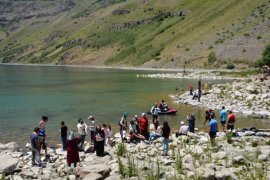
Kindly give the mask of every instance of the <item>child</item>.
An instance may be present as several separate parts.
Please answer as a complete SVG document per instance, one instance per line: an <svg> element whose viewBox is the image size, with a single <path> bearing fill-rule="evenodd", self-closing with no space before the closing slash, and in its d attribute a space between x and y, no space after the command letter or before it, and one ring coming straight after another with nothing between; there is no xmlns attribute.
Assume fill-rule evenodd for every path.
<svg viewBox="0 0 270 180"><path fill-rule="evenodd" d="M40 149L41 149L40 145L38 141L38 134L40 130L40 128L36 127L30 137L31 146L32 152L32 166L36 166L34 165L40 166L42 165L40 155Z"/></svg>
<svg viewBox="0 0 270 180"><path fill-rule="evenodd" d="M107 143L107 135L108 137L107 132L108 132L107 129L107 125L106 124L102 124L102 128L101 129L104 133L104 145L107 145L108 141Z"/></svg>
<svg viewBox="0 0 270 180"><path fill-rule="evenodd" d="M77 162L80 162L79 155L79 149L78 144L79 144L81 140L79 138L75 138L74 136L74 132L72 131L70 131L70 134L66 144L67 148L67 163L69 167L70 167L72 163L74 163L74 167L78 166L77 165Z"/></svg>
<svg viewBox="0 0 270 180"><path fill-rule="evenodd" d="M108 125L107 128L107 142L110 146L111 144L112 132L111 125Z"/></svg>

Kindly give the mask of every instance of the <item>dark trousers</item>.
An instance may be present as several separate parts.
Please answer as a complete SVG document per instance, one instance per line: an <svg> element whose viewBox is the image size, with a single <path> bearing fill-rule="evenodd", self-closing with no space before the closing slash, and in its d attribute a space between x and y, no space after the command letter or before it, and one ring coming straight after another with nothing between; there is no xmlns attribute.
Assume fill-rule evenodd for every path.
<svg viewBox="0 0 270 180"><path fill-rule="evenodd" d="M67 136L61 136L62 145L62 149L65 150L66 150L66 146Z"/></svg>
<svg viewBox="0 0 270 180"><path fill-rule="evenodd" d="M92 145L94 142L94 137L95 131L90 131L90 138L91 140L90 141Z"/></svg>

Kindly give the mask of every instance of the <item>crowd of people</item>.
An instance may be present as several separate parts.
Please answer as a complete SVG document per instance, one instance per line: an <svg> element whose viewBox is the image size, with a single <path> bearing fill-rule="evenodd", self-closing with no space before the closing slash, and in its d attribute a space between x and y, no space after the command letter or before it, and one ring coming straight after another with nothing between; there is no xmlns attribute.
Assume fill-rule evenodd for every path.
<svg viewBox="0 0 270 180"><path fill-rule="evenodd" d="M96 124L94 116L91 115L88 117L89 123L86 123L80 118L77 125L77 137L73 131L68 132L68 128L63 120L60 124L60 130L63 151L67 151L67 163L69 167L73 163L75 168L77 164L80 161L79 156L79 152L81 151L85 152L84 146L87 135L89 134L89 142L98 156L104 156L104 147L113 145L112 136L112 130L111 125L103 124ZM128 113L124 112L119 121L119 132L122 142L127 143L138 143L143 142L149 144L154 140L162 137L163 156L167 156L169 148L169 137L172 132L167 120L162 123L159 122L159 116L156 110L158 108L156 102L151 111L152 119L152 129L150 126L146 113L142 113L139 118L136 114L128 123ZM45 152L45 161L50 161L50 157L47 153L46 138L46 124L48 121L48 116L42 116L41 120L30 137L32 152L32 166L42 166L40 151L43 148ZM204 126L208 121L209 130L209 134L212 145L215 145L215 138L218 131L218 125L217 118L213 109L205 110L205 117ZM226 129L230 131L234 130L235 116L231 111L227 111L224 106L223 106L219 116L221 127L220 131L226 131ZM188 135L188 132L195 133L195 115L190 113L187 117L187 126L184 121L181 121L179 130L175 133L176 137ZM227 128L225 127L227 123Z"/></svg>

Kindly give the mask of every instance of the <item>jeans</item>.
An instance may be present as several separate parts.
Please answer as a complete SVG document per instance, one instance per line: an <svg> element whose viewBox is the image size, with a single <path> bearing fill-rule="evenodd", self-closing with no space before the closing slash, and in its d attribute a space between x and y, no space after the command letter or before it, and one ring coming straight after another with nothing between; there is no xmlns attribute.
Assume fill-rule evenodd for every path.
<svg viewBox="0 0 270 180"><path fill-rule="evenodd" d="M160 135L155 133L151 133L149 139L149 141L152 141L162 136Z"/></svg>
<svg viewBox="0 0 270 180"><path fill-rule="evenodd" d="M36 165L41 165L41 161L40 150L36 149L32 149L32 165L38 164Z"/></svg>
<svg viewBox="0 0 270 180"><path fill-rule="evenodd" d="M94 137L95 131L90 131L90 140L91 144L94 144Z"/></svg>
<svg viewBox="0 0 270 180"><path fill-rule="evenodd" d="M66 146L67 136L61 136L62 145L62 149L65 150L66 150Z"/></svg>
<svg viewBox="0 0 270 180"><path fill-rule="evenodd" d="M85 136L87 135L82 135L80 134L79 136L81 140L79 144L78 145L79 149L82 150L83 150L84 140L85 142Z"/></svg>
<svg viewBox="0 0 270 180"><path fill-rule="evenodd" d="M169 148L169 138L163 138L162 142L163 150L163 154L165 155L166 154L167 155Z"/></svg>

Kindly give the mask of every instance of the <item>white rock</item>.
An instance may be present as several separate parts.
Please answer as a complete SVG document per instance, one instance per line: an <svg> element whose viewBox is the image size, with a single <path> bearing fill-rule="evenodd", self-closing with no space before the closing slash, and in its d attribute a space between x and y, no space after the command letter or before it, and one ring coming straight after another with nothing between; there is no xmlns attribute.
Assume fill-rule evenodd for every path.
<svg viewBox="0 0 270 180"><path fill-rule="evenodd" d="M18 163L18 159L17 158L13 158L9 155L7 154L3 154L5 155L1 155L0 158L0 174L5 174L5 173L9 174L13 172L15 169Z"/></svg>
<svg viewBox="0 0 270 180"><path fill-rule="evenodd" d="M221 171L217 171L215 172L215 176L217 180L225 180L230 179L233 175L231 171L227 169L222 169Z"/></svg>
<svg viewBox="0 0 270 180"><path fill-rule="evenodd" d="M244 157L242 156L236 156L238 157L234 157L233 160L234 163L243 163L244 159Z"/></svg>

